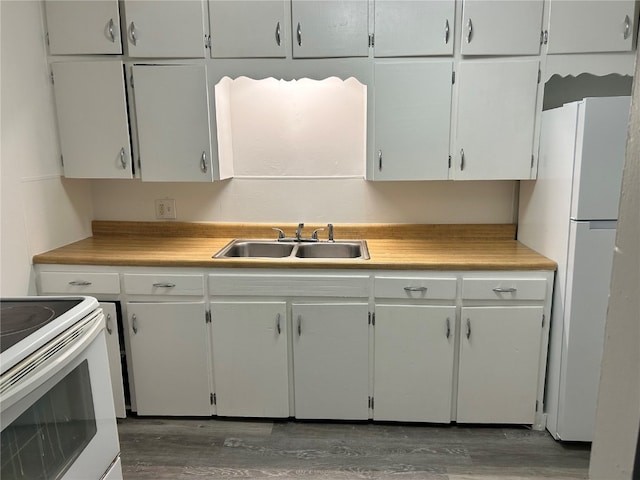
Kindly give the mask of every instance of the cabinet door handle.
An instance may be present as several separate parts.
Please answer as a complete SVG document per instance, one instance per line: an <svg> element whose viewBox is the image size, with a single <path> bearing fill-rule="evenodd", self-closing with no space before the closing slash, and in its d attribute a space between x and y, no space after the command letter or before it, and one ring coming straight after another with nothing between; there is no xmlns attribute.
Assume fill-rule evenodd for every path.
<svg viewBox="0 0 640 480"><path fill-rule="evenodd" d="M130 24L130 37L131 41L134 46L137 45L137 37L135 23L132 21Z"/></svg>
<svg viewBox="0 0 640 480"><path fill-rule="evenodd" d="M473 30L473 26L471 18L469 18L467 24L467 37L466 39L467 43L470 43L472 39Z"/></svg>
<svg viewBox="0 0 640 480"><path fill-rule="evenodd" d="M160 283L155 283L154 282L153 287L160 288L171 288L175 287L175 285L174 283L162 282L158 282Z"/></svg>
<svg viewBox="0 0 640 480"><path fill-rule="evenodd" d="M631 21L629 15L625 15L624 24L624 28L623 37L625 40L628 39L631 31Z"/></svg>
<svg viewBox="0 0 640 480"><path fill-rule="evenodd" d="M378 164L380 172L382 170L382 166L383 158L382 152L380 149L378 152Z"/></svg>
<svg viewBox="0 0 640 480"><path fill-rule="evenodd" d="M132 329L135 335L136 334L138 333L137 323L137 319L136 314L133 314L132 317Z"/></svg>
<svg viewBox="0 0 640 480"><path fill-rule="evenodd" d="M92 282L80 280L78 281L72 281L68 282L69 285L74 286L87 286L92 285Z"/></svg>
<svg viewBox="0 0 640 480"><path fill-rule="evenodd" d="M517 288L513 287L497 287L493 288L493 291L497 293L515 293L517 290Z"/></svg>
<svg viewBox="0 0 640 480"><path fill-rule="evenodd" d="M203 173L206 173L208 168L207 163L207 159L206 152L204 151L202 152L201 161L201 169Z"/></svg>
<svg viewBox="0 0 640 480"><path fill-rule="evenodd" d="M297 32L296 30L297 38L297 42L299 46L301 46L302 36L301 29L301 25L298 21L297 28Z"/></svg>
<svg viewBox="0 0 640 480"><path fill-rule="evenodd" d="M108 30L110 39L112 43L115 43L114 23L114 22L113 18L110 18L109 22L108 23Z"/></svg>
<svg viewBox="0 0 640 480"><path fill-rule="evenodd" d="M281 334L281 330L280 321L281 315L278 313L276 317L276 326L278 334L279 335Z"/></svg>
<svg viewBox="0 0 640 480"><path fill-rule="evenodd" d="M466 323L466 338L469 339L470 339L471 333L471 327L470 320L471 319L467 318Z"/></svg>
<svg viewBox="0 0 640 480"><path fill-rule="evenodd" d="M297 329L299 338L301 335L302 315L298 315L297 324Z"/></svg>
<svg viewBox="0 0 640 480"><path fill-rule="evenodd" d="M125 156L125 149L126 148L122 147L119 154L120 155L120 159L121 167L124 169L126 169L127 164Z"/></svg>
<svg viewBox="0 0 640 480"><path fill-rule="evenodd" d="M112 319L111 314L107 314L106 317L106 329L109 335L113 334L112 333L111 320Z"/></svg>
<svg viewBox="0 0 640 480"><path fill-rule="evenodd" d="M448 44L449 36L450 32L450 28L448 19L446 19L445 24L445 33L444 38L445 44Z"/></svg>
<svg viewBox="0 0 640 480"><path fill-rule="evenodd" d="M450 337L451 330L450 327L450 318L447 318L446 321L446 338L449 339Z"/></svg>
<svg viewBox="0 0 640 480"><path fill-rule="evenodd" d="M460 166L460 170L463 171L465 167L465 158L464 151L462 148L460 151L461 159Z"/></svg>
<svg viewBox="0 0 640 480"><path fill-rule="evenodd" d="M275 32L275 39L278 47L279 46L281 45L281 39L280 22L277 22L277 24Z"/></svg>
<svg viewBox="0 0 640 480"><path fill-rule="evenodd" d="M425 292L427 291L427 287L422 286L420 287L414 287L408 286L410 287L404 287L404 290L408 292Z"/></svg>

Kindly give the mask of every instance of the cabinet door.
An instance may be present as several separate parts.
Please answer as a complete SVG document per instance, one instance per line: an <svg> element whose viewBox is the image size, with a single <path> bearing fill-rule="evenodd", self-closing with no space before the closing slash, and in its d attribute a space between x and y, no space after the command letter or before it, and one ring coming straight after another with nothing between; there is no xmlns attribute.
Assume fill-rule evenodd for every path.
<svg viewBox="0 0 640 480"><path fill-rule="evenodd" d="M141 169L142 181L212 181L211 140L206 68L204 65L134 65L132 69L135 87L134 91Z"/></svg>
<svg viewBox="0 0 640 480"><path fill-rule="evenodd" d="M449 140L452 80L452 61L434 62L375 63L375 121L375 147L371 161L374 162L374 180L421 180L448 179Z"/></svg>
<svg viewBox="0 0 640 480"><path fill-rule="evenodd" d="M457 413L457 422L462 423L514 423L533 424L535 419L542 327L543 307L515 306L511 307L462 307L462 314Z"/></svg>
<svg viewBox="0 0 640 480"><path fill-rule="evenodd" d="M461 55L537 55L540 51L543 5L543 0L508 0L504 1L488 0L465 0L463 6L463 19L461 37Z"/></svg>
<svg viewBox="0 0 640 480"><path fill-rule="evenodd" d="M455 307L444 307L417 305L376 305L375 317L374 420L436 422L447 423L451 421L455 329L456 315Z"/></svg>
<svg viewBox="0 0 640 480"><path fill-rule="evenodd" d="M323 1L319 0L292 0L292 35L293 57L298 58L331 57L368 57L369 42L368 29L368 2L364 0Z"/></svg>
<svg viewBox="0 0 640 480"><path fill-rule="evenodd" d="M288 34L285 22L285 8L286 4L284 0L248 0L244 1L210 0L209 5L209 10L211 34L211 57L216 58L268 57L277 58L282 58L286 57L285 46L285 39Z"/></svg>
<svg viewBox="0 0 640 480"><path fill-rule="evenodd" d="M105 62L76 62L52 63L52 69L54 80L54 92L61 150L63 158L65 176L71 178L132 178L131 151L124 80L123 64L119 61L107 61Z"/></svg>
<svg viewBox="0 0 640 480"><path fill-rule="evenodd" d="M295 417L303 419L338 419L363 420L368 418L368 388L369 384L368 367L368 305L364 303L336 303L332 304L296 304L292 305L294 367Z"/></svg>
<svg viewBox="0 0 640 480"><path fill-rule="evenodd" d="M453 154L456 179L530 179L531 171L538 85L539 64L537 60L514 60L493 62L461 62L459 70L459 82L455 148Z"/></svg>
<svg viewBox="0 0 640 480"><path fill-rule="evenodd" d="M289 417L289 403L287 349L287 311L285 302L211 302L212 325L213 367L216 397L216 414L224 416L281 417Z"/></svg>
<svg viewBox="0 0 640 480"><path fill-rule="evenodd" d="M634 34L636 27L635 0L611 0L589 1L581 0L550 0L550 17L548 35L548 53L578 53L631 51L634 47Z"/></svg>
<svg viewBox="0 0 640 480"><path fill-rule="evenodd" d="M119 338L118 316L115 304L107 302L100 302L100 305L104 312L105 317L107 349L114 404L116 416L120 418L125 418L126 414L122 370L122 359Z"/></svg>
<svg viewBox="0 0 640 480"><path fill-rule="evenodd" d="M208 349L208 337L205 320L205 309L203 301L196 303L127 303L128 331L130 341L132 369L137 411L138 415L173 415L204 416L211 415Z"/></svg>
<svg viewBox="0 0 640 480"><path fill-rule="evenodd" d="M375 5L375 36L374 49L376 57L387 57L433 55L453 55L453 45L455 4L455 0L376 0Z"/></svg>
<svg viewBox="0 0 640 480"><path fill-rule="evenodd" d="M48 0L44 2L46 14L49 51L52 55L59 54L122 54L122 49L118 0L100 0L96 1L82 0Z"/></svg>
<svg viewBox="0 0 640 480"><path fill-rule="evenodd" d="M128 53L130 57L155 57L204 58L205 54L204 5L203 0L124 0L124 7Z"/></svg>

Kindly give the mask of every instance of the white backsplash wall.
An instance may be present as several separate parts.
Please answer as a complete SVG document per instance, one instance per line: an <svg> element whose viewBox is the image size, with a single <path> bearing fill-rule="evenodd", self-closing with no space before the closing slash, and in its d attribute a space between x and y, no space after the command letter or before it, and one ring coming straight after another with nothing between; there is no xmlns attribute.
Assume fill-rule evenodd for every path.
<svg viewBox="0 0 640 480"><path fill-rule="evenodd" d="M259 179L238 178L209 184L171 183L146 183L135 180L92 180L94 215L95 220L155 221L154 200L164 198L176 199L177 221L293 223L301 222L336 223L514 223L518 181L502 181L449 182L445 181L417 182L370 182L360 179Z"/></svg>
<svg viewBox="0 0 640 480"><path fill-rule="evenodd" d="M1 0L0 4L1 66L2 75L1 90L1 214L0 295L5 296L36 294L31 261L32 255L90 236L90 222L93 216L90 181L61 179L60 152L57 139L53 101L43 30L43 3L34 1L11 1Z"/></svg>

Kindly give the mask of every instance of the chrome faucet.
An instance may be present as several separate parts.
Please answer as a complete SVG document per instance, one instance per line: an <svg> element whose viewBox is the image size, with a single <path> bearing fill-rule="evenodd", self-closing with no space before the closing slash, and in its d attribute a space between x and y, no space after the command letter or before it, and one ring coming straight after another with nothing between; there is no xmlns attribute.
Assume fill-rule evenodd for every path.
<svg viewBox="0 0 640 480"><path fill-rule="evenodd" d="M299 223L295 234L296 241L300 242L301 240L302 229L304 228L304 223Z"/></svg>

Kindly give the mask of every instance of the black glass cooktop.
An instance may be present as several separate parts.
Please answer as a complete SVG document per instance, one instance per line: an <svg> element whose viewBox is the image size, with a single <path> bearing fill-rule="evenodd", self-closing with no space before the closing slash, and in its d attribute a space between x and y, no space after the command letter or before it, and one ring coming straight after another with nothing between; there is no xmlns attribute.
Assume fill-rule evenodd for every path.
<svg viewBox="0 0 640 480"><path fill-rule="evenodd" d="M44 299L12 300L0 300L0 352L3 352L47 324L82 302L82 299L58 300L42 298Z"/></svg>

